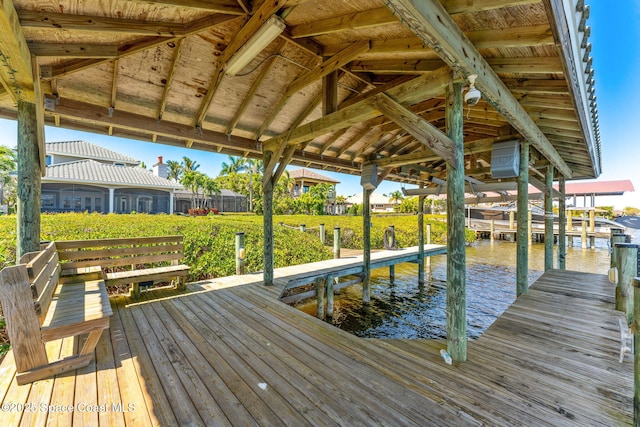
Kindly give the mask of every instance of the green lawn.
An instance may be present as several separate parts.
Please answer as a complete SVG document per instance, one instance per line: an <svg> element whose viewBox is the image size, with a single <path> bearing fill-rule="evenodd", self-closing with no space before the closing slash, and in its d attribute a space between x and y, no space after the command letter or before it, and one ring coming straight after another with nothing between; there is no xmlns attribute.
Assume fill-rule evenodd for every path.
<svg viewBox="0 0 640 427"><path fill-rule="evenodd" d="M244 232L246 252L245 267L247 272L262 271L263 228L261 216L249 215L215 215L200 217L191 217L172 215L151 215L141 214L121 215L109 214L66 213L64 214L42 214L42 240L67 240L180 234L184 236L185 248L185 263L191 266L190 281L235 274L235 232ZM332 258L333 227L341 227L342 248L362 249L362 217L342 216L318 216L291 215L274 217L275 268ZM392 215L388 216L372 216L372 248L382 248L384 231L390 224L395 226L398 247L417 246L417 215ZM6 265L15 264L16 216L0 216L0 260ZM446 228L442 217L425 216L425 224L432 223L432 243L442 243ZM322 222L326 228L326 248L321 245L318 226ZM301 224L306 224L308 232L302 233L294 228ZM468 233L468 240L473 240L473 233Z"/></svg>

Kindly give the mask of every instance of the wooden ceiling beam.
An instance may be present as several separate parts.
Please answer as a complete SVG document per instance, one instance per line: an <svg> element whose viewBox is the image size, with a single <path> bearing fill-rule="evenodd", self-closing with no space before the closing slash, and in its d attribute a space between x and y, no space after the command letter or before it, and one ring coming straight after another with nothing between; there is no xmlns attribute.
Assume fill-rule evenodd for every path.
<svg viewBox="0 0 640 427"><path fill-rule="evenodd" d="M319 154L323 155L325 151L326 151L342 136L346 133L347 129L348 128L344 128L336 131L328 138L328 140L323 143L319 150Z"/></svg>
<svg viewBox="0 0 640 427"><path fill-rule="evenodd" d="M511 93L518 94L522 93L540 95L548 95L552 96L557 94L564 95L568 95L569 91L565 81L559 79L555 80L543 79L526 79L506 78L502 80Z"/></svg>
<svg viewBox="0 0 640 427"><path fill-rule="evenodd" d="M324 34L329 34L349 30L360 29L389 24L397 23L398 19L385 7L340 16L322 20L314 21L309 23L297 25L291 28L291 37L296 38L309 37Z"/></svg>
<svg viewBox="0 0 640 427"><path fill-rule="evenodd" d="M174 0L134 0L146 3L153 3L183 8L199 9L222 14L241 15L246 14L246 10L239 5L238 1L232 0L190 0L186 1Z"/></svg>
<svg viewBox="0 0 640 427"><path fill-rule="evenodd" d="M196 128L202 128L202 124L205 119L214 96L224 76L224 69L228 62L239 49L261 28L263 24L275 14L282 6L278 0L265 0L246 23L237 31L216 62L210 83L196 115L195 124Z"/></svg>
<svg viewBox="0 0 640 427"><path fill-rule="evenodd" d="M244 97L242 102L231 120L228 124L225 133L229 134L233 131L258 90L276 63L277 56L273 56L262 68L258 76L252 84L248 92ZM279 40L275 50L276 52L280 52L286 43L283 39Z"/></svg>
<svg viewBox="0 0 640 427"><path fill-rule="evenodd" d="M557 94L553 96L533 95L526 94L518 96L518 100L525 109L532 107L545 108L550 108L566 110L574 110L573 102L571 100L568 95L563 95Z"/></svg>
<svg viewBox="0 0 640 427"><path fill-rule="evenodd" d="M46 116L58 115L63 118L95 125L101 126L148 134L150 139L152 134L181 141L192 140L200 143L230 148L239 151L246 151L257 154L261 152L259 143L250 139L227 135L223 133L206 130L197 131L191 126L172 122L162 121L121 110L114 110L110 116L107 108L68 99L62 97L55 107L55 111L45 111Z"/></svg>
<svg viewBox="0 0 640 427"><path fill-rule="evenodd" d="M77 58L116 58L118 55L118 47L115 45L102 45L80 44L62 44L29 42L28 45L32 54L39 57Z"/></svg>
<svg viewBox="0 0 640 427"><path fill-rule="evenodd" d="M320 65L302 74L293 82L288 87L285 95L290 96L323 77L341 68L363 53L369 51L370 45L368 41L360 41L354 43L327 59Z"/></svg>
<svg viewBox="0 0 640 427"><path fill-rule="evenodd" d="M162 120L166 107L170 90L175 77L179 62L180 55L181 55L184 43L184 39L180 39L177 43L174 52L171 68L165 82L163 92L157 114L158 120Z"/></svg>
<svg viewBox="0 0 640 427"><path fill-rule="evenodd" d="M330 58L328 58L321 64L303 73L289 85L277 104L270 109L270 113L254 136L259 139L266 131L275 118L293 95L307 86L329 74L340 69L343 66L351 61L360 54L369 48L369 42L357 42L347 47Z"/></svg>
<svg viewBox="0 0 640 427"><path fill-rule="evenodd" d="M549 25L532 25L534 26L496 28L484 30L464 32L466 36L474 45L478 49L514 48L530 46L536 46L551 45L555 44L552 32Z"/></svg>
<svg viewBox="0 0 640 427"><path fill-rule="evenodd" d="M366 60L353 63L350 68L352 72L370 72L382 74L419 74L433 71L445 65L443 61L439 59L399 60ZM555 74L563 72L562 65L558 57L537 57L535 58L488 58L487 61L497 74L505 73L520 74Z"/></svg>
<svg viewBox="0 0 640 427"><path fill-rule="evenodd" d="M156 37L150 36L141 38L118 47L118 59L123 58L166 43L175 42L184 37L202 32L237 18L236 16L218 14L205 17L185 25L183 35L175 37ZM50 66L42 66L42 78L46 80L50 80L80 71L111 61L113 59L77 59Z"/></svg>
<svg viewBox="0 0 640 427"><path fill-rule="evenodd" d="M159 36L168 37L185 36L185 24L166 22L156 22L100 16L76 15L66 13L44 12L29 10L19 10L20 25L24 28L49 29L56 31L84 31L106 33L118 33L142 36Z"/></svg>
<svg viewBox="0 0 640 427"><path fill-rule="evenodd" d="M380 94L373 97L369 102L386 116L391 119L412 135L424 145L439 155L449 163L455 165L456 158L454 148L454 142L446 135L432 125L427 121L409 110L389 97L383 94Z"/></svg>
<svg viewBox="0 0 640 427"><path fill-rule="evenodd" d="M271 151L283 141L290 145L296 145L301 142L311 139L332 131L348 127L354 124L374 118L381 114L370 105L368 101L364 99L354 104L299 127L293 130L276 136L265 142L263 146L265 151ZM448 68L444 67L432 73L409 81L390 89L387 94L402 104L410 105L442 94L450 78L450 72Z"/></svg>
<svg viewBox="0 0 640 427"><path fill-rule="evenodd" d="M464 76L477 73L476 87L482 92L484 98L512 124L515 129L519 132L551 162L561 174L568 178L572 175L570 168L500 79L473 45L463 34L446 10L438 0L388 0L387 5L428 45L433 48L452 69Z"/></svg>
<svg viewBox="0 0 640 427"><path fill-rule="evenodd" d="M537 25L535 26L498 28L489 30L471 31L464 33L477 49L515 48L533 46L551 45L555 44L549 25ZM369 54L374 55L378 54L403 53L414 53L423 51L425 54L432 53L432 59L438 59L437 55L418 37L408 37L399 39L383 40L372 40ZM337 44L324 46L324 53L328 55L333 54L343 48L347 44Z"/></svg>
<svg viewBox="0 0 640 427"><path fill-rule="evenodd" d="M0 9L0 50L0 83L9 94L15 104L20 100L25 100L33 103L35 100L31 55L22 29L19 23L19 18L12 1L2 1Z"/></svg>
<svg viewBox="0 0 640 427"><path fill-rule="evenodd" d="M519 5L525 5L540 2L535 0L441 0L442 5L450 15L466 13L473 13Z"/></svg>

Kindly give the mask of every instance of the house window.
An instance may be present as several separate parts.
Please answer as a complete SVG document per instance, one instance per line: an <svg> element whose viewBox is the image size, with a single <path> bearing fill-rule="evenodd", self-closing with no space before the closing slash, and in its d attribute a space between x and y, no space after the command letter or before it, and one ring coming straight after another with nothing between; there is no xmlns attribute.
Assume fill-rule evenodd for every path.
<svg viewBox="0 0 640 427"><path fill-rule="evenodd" d="M53 194L41 194L41 207L44 209L54 209L55 207L55 195Z"/></svg>
<svg viewBox="0 0 640 427"><path fill-rule="evenodd" d="M63 209L71 209L71 197L69 196L64 196L63 199Z"/></svg>
<svg viewBox="0 0 640 427"><path fill-rule="evenodd" d="M52 162L52 158L51 155L47 155L45 158L45 162L46 166L50 166Z"/></svg>
<svg viewBox="0 0 640 427"><path fill-rule="evenodd" d="M74 210L78 211L82 210L82 198L78 196L77 196L73 198L74 206Z"/></svg>
<svg viewBox="0 0 640 427"><path fill-rule="evenodd" d="M94 203L94 211L98 212L102 212L102 198L98 197L96 197Z"/></svg>
<svg viewBox="0 0 640 427"><path fill-rule="evenodd" d="M114 163L114 166L119 166L123 167L126 165L122 163Z"/></svg>
<svg viewBox="0 0 640 427"><path fill-rule="evenodd" d="M92 201L91 197L85 197L85 204L84 209L88 211L89 212L91 212L91 201Z"/></svg>

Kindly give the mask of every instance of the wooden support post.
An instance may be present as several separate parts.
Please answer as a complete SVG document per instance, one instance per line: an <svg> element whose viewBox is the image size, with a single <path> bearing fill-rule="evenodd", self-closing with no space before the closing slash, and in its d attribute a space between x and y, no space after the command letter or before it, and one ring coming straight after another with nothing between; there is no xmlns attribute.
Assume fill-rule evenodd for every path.
<svg viewBox="0 0 640 427"><path fill-rule="evenodd" d="M424 260L424 200L425 196L421 195L418 198L418 284L423 286L424 282L424 273L425 271ZM420 188L424 188L423 184L420 184Z"/></svg>
<svg viewBox="0 0 640 427"><path fill-rule="evenodd" d="M593 233L594 231L595 233L595 206L594 209L589 211L589 231Z"/></svg>
<svg viewBox="0 0 640 427"><path fill-rule="evenodd" d="M620 299L616 301L615 310L624 311L626 315L627 325L633 321L633 284L634 277L638 276L638 251L639 245L630 243L618 243L616 246L618 250L617 254L618 256L617 264L618 272L618 283Z"/></svg>
<svg viewBox="0 0 640 427"><path fill-rule="evenodd" d="M634 416L634 426L640 426L640 278L636 277L633 282L634 290L634 322L633 320L634 342L633 346L634 354L634 396L633 400Z"/></svg>
<svg viewBox="0 0 640 427"><path fill-rule="evenodd" d="M327 277L326 290L326 315L329 319L333 317L334 309L334 286L339 278L331 275Z"/></svg>
<svg viewBox="0 0 640 427"><path fill-rule="evenodd" d="M426 242L429 246L431 243L431 223L427 224L427 238ZM426 260L427 266L427 272L430 273L431 273L431 256L427 256L427 262Z"/></svg>
<svg viewBox="0 0 640 427"><path fill-rule="evenodd" d="M617 251L616 246L615 248L616 243L626 243L626 235L621 233L616 232L611 234L610 239L610 267L613 268L617 267Z"/></svg>
<svg viewBox="0 0 640 427"><path fill-rule="evenodd" d="M304 233L305 231L306 233L306 225L304 224L300 224L299 226L299 230Z"/></svg>
<svg viewBox="0 0 640 427"><path fill-rule="evenodd" d="M532 212L529 208L527 215L527 225L528 233L527 231L528 241L528 246L532 245L533 237L532 217Z"/></svg>
<svg viewBox="0 0 640 427"><path fill-rule="evenodd" d="M566 230L567 222L566 211L565 178L561 175L559 178L559 211L558 246L558 268L563 270L566 269Z"/></svg>
<svg viewBox="0 0 640 427"><path fill-rule="evenodd" d="M518 191L517 198L517 255L516 278L517 296L527 293L528 289L528 197L528 186L529 182L528 175L529 153L529 143L526 141L521 142L519 176L517 182Z"/></svg>
<svg viewBox="0 0 640 427"><path fill-rule="evenodd" d="M20 259L24 253L40 250L40 212L41 190L41 168L38 141L39 126L37 121L35 104L21 100L18 100L18 107L17 167L18 171L17 194L17 236L16 259Z"/></svg>
<svg viewBox="0 0 640 427"><path fill-rule="evenodd" d="M573 217L573 212L570 208L567 212L567 231L573 231L573 220L572 215Z"/></svg>
<svg viewBox="0 0 640 427"><path fill-rule="evenodd" d="M587 249L587 224L585 220L583 219L581 227L581 243L582 249Z"/></svg>
<svg viewBox="0 0 640 427"><path fill-rule="evenodd" d="M545 246L544 257L544 267L545 271L552 269L554 264L553 261L554 250L553 246L554 234L553 196L553 166L548 166L546 171L545 178L546 190L544 203L545 213L545 225L544 242Z"/></svg>
<svg viewBox="0 0 640 427"><path fill-rule="evenodd" d="M495 220L492 218L490 221L490 241L493 245L494 242L495 236Z"/></svg>
<svg viewBox="0 0 640 427"><path fill-rule="evenodd" d="M513 210L509 211L509 229L512 230L515 228L514 224L515 214Z"/></svg>
<svg viewBox="0 0 640 427"><path fill-rule="evenodd" d="M325 318L325 298L326 294L325 287L327 281L327 277L320 277L316 279L316 286L317 308L317 318L324 320Z"/></svg>
<svg viewBox="0 0 640 427"><path fill-rule="evenodd" d="M274 250L273 227L273 197L274 179L270 176L263 179L263 261L264 265L263 276L264 285L269 286L273 286L274 272ZM274 153L268 151L264 153L263 164L268 165Z"/></svg>
<svg viewBox="0 0 640 427"><path fill-rule="evenodd" d="M455 164L447 163L446 167L447 175L447 281L446 304L446 319L447 349L453 361L462 362L466 361L467 355L466 320L466 251L464 197L464 153L462 83L451 81L447 88L446 96L445 119L448 137L454 142L454 154Z"/></svg>
<svg viewBox="0 0 640 427"><path fill-rule="evenodd" d="M371 223L370 206L370 195L372 190L363 189L363 247L363 304L368 306L370 303L370 274L371 264L370 257L371 253L370 240Z"/></svg>
<svg viewBox="0 0 640 427"><path fill-rule="evenodd" d="M323 246L325 245L325 224L320 224L319 226L319 230L320 240Z"/></svg>
<svg viewBox="0 0 640 427"><path fill-rule="evenodd" d="M395 281L395 265L393 264L389 266L389 270L390 284L393 285Z"/></svg>
<svg viewBox="0 0 640 427"><path fill-rule="evenodd" d="M340 231L340 227L334 227L334 231L333 248L334 259L336 259L340 258L341 254L340 255L341 250Z"/></svg>
<svg viewBox="0 0 640 427"><path fill-rule="evenodd" d="M245 250L244 241L245 236L244 232L237 232L235 236L235 244L236 266L236 275L241 275L245 274Z"/></svg>

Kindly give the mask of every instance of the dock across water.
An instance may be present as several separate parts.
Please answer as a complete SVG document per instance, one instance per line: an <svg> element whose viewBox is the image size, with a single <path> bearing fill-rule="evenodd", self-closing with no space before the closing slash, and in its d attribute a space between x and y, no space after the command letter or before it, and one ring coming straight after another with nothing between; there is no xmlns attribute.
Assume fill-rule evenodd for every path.
<svg viewBox="0 0 640 427"><path fill-rule="evenodd" d="M261 275L236 276L189 284L186 291L147 292L138 301L122 295L111 299L114 312L109 333L103 335L97 347L95 361L84 369L18 387L11 351L0 366L0 425L40 424L109 426L180 425L267 425L354 425L459 425L628 425L632 423L633 365L630 357L618 364L620 312L613 311L613 288L603 275L554 270L547 272L477 340L469 343L468 363L446 366L438 353L446 344L437 341L360 339L278 301L281 288L262 286ZM68 340L51 343L48 352L67 354L78 344Z"/></svg>

